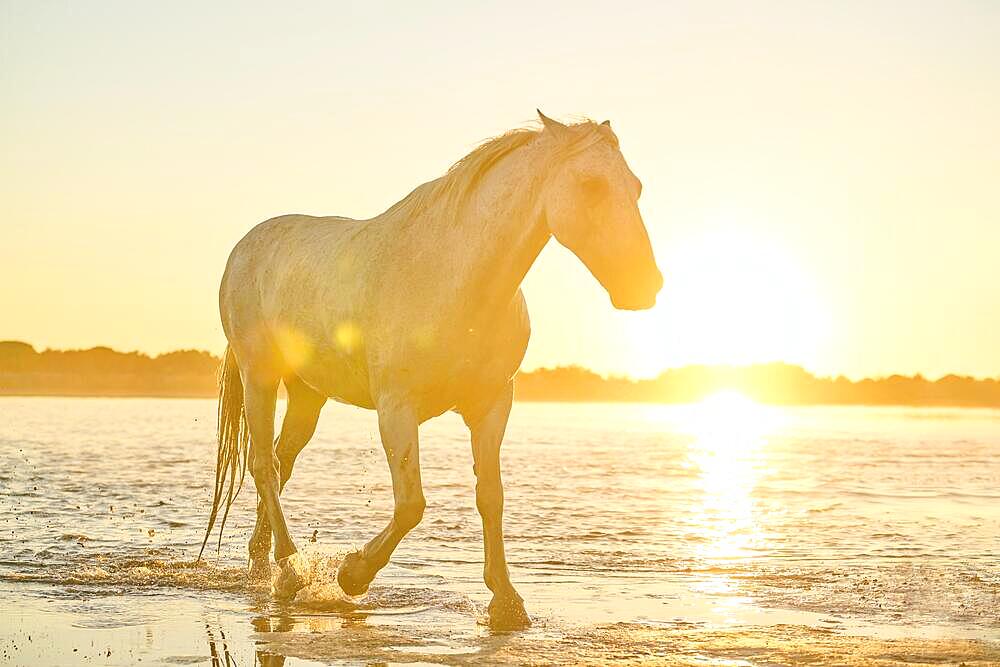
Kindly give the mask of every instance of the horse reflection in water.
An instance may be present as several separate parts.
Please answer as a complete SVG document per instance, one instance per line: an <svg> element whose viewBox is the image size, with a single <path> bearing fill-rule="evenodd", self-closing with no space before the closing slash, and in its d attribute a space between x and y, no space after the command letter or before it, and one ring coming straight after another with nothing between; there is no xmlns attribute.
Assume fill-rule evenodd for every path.
<svg viewBox="0 0 1000 667"><path fill-rule="evenodd" d="M516 628L530 624L522 599L510 581L502 537L503 494L498 457L511 405L514 376L524 356L529 336L529 321L520 283L551 236L573 252L603 285L616 309L651 308L663 283L637 203L642 185L627 165L609 123L562 124L540 114L540 129L517 129L485 143L457 162L444 176L424 184L382 214L368 220L288 214L259 224L236 245L228 260L220 290L221 321L229 343L223 361L219 405L219 443L214 501L205 542L222 510L221 526L248 467L258 490L257 523L249 545L252 574L270 577L269 552L274 537L274 556L281 569L273 585L276 597L289 600L305 585L279 499L297 456L312 436L322 407L328 398L377 411L379 428L393 483L394 513L388 525L359 551L347 555L337 571L338 585L351 596L363 593L404 536L420 522L425 507L419 460L418 425L451 409L459 413L471 431L477 505L484 529L485 583L493 594L488 613L493 627ZM273 430L279 382L287 389L287 412L276 441Z"/></svg>
<svg viewBox="0 0 1000 667"><path fill-rule="evenodd" d="M287 632L293 629L294 623L289 617L281 617L274 619L267 617L255 617L252 621L252 626L257 633ZM285 656L264 649L255 651L256 659L262 667L282 667L285 663Z"/></svg>
<svg viewBox="0 0 1000 667"><path fill-rule="evenodd" d="M221 627L214 628L207 621L205 625L210 658L212 667L236 667L244 663L237 657L238 653L236 647L231 648L225 632ZM253 629L258 633L287 632L292 630L296 623L289 617L254 617L251 622ZM263 667L282 667L285 663L285 656L270 651L265 648L254 650L255 662Z"/></svg>
<svg viewBox="0 0 1000 667"><path fill-rule="evenodd" d="M212 667L234 667L240 663L237 660L230 649L229 644L224 630L220 628L215 629L206 621L205 626ZM279 666L283 664L283 658L281 663L271 663Z"/></svg>

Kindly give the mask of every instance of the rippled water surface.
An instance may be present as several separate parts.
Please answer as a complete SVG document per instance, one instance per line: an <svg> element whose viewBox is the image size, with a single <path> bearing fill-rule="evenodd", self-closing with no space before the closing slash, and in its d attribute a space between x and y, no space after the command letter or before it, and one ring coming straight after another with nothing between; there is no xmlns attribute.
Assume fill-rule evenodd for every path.
<svg viewBox="0 0 1000 667"><path fill-rule="evenodd" d="M503 451L506 544L511 573L536 624L526 633L493 636L480 621L490 597L481 579L482 541L467 432L458 417L448 414L421 427L421 462L428 506L423 523L405 539L366 597L350 600L334 584L339 556L375 535L391 515L391 488L372 413L330 403L283 496L284 511L313 576L310 585L291 606L277 605L245 579L246 543L252 528L254 491L248 478L220 547L204 565L193 564L207 516L215 456L213 400L0 398L0 585L3 591L2 659L17 662L132 664L144 656L172 664L224 663L227 654L240 664L356 661L457 662L516 656L541 662L670 657L669 638L686 628L801 627L833 635L858 634L886 640L923 638L1000 640L1000 411L896 408L764 408L730 394L693 406L515 404Z"/></svg>

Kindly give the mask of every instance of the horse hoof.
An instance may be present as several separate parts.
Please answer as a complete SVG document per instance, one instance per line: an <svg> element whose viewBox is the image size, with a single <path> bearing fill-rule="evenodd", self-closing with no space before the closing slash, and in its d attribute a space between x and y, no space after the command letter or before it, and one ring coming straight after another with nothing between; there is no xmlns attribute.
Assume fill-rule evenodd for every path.
<svg viewBox="0 0 1000 667"><path fill-rule="evenodd" d="M338 584L345 593L351 596L358 596L367 592L371 579L367 575L360 552L352 552L346 556L338 568L337 579Z"/></svg>
<svg viewBox="0 0 1000 667"><path fill-rule="evenodd" d="M492 630L503 631L521 630L530 627L532 622L524 607L523 601L516 593L512 595L494 596L488 608L489 626Z"/></svg>
<svg viewBox="0 0 1000 667"><path fill-rule="evenodd" d="M283 601L290 601L295 597L296 593L308 584L304 576L297 572L290 556L279 560L280 571L273 584L274 597L278 600Z"/></svg>

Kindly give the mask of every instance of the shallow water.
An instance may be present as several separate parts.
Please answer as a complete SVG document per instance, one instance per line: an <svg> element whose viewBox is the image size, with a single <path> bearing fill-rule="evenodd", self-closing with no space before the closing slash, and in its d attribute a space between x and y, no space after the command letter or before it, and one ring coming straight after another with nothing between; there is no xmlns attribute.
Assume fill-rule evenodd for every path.
<svg viewBox="0 0 1000 667"><path fill-rule="evenodd" d="M481 581L482 546L467 432L458 417L448 414L421 427L421 462L428 506L423 523L405 539L366 597L351 600L337 588L334 575L339 557L373 536L391 516L391 488L372 413L330 403L283 496L285 512L313 579L292 605L272 604L265 589L248 585L244 569L254 498L251 480L238 499L219 552L195 566L210 498L215 460L213 400L0 398L0 612L0 659L19 664L134 664L141 658L173 664L279 662L302 664L365 660L393 662L673 660L677 655L754 665L760 654L743 646L735 659L691 638L709 633L766 633L785 627L795 646L860 635L876 642L974 639L990 660L1000 636L1000 411L896 408L765 408L728 394L695 406L515 404L503 451L506 544L511 573L536 624L524 633L493 635L481 623L490 595Z"/></svg>

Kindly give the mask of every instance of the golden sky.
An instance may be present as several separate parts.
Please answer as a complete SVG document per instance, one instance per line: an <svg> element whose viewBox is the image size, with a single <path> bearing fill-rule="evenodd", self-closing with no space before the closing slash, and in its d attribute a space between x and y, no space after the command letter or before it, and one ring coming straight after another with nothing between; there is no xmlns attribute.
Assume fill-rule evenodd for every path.
<svg viewBox="0 0 1000 667"><path fill-rule="evenodd" d="M194 347L220 351L224 345L216 304L218 283L230 247L256 222L287 212L368 217L443 170L482 139L532 119L535 107L564 120L578 114L612 121L627 159L644 183L641 205L666 282L658 307L646 313L618 313L578 260L553 242L525 284L534 330L525 367L577 363L602 371L649 376L670 365L787 360L821 374L873 375L893 373L1000 375L1000 4L992 2L710 2L296 3L3 2L0 11L0 339L22 339L41 347L109 346L152 352Z"/></svg>

